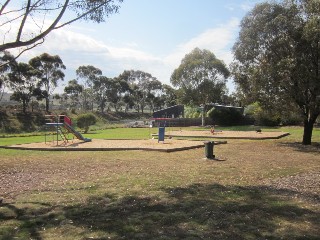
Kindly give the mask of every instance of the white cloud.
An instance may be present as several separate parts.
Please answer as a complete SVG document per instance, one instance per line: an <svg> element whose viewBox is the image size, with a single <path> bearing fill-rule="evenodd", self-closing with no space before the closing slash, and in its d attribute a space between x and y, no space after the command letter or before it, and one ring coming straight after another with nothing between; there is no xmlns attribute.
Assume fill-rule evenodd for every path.
<svg viewBox="0 0 320 240"><path fill-rule="evenodd" d="M147 52L141 51L138 44L130 42L116 45L109 43L105 43L94 38L94 33L85 31L83 28L80 33L75 31L76 29L69 27L53 31L46 39L45 43L41 46L34 49L23 55L23 60L27 61L32 57L39 55L44 52L51 54L56 54L60 56L67 67L67 74L73 73L72 77L66 77L66 81L75 77L75 70L82 65L92 65L101 69L104 75L111 77L117 76L125 70L133 69L145 71L150 73L164 83L169 84L170 76L174 69L178 67L183 57L197 47L210 50L220 59L224 60L227 65L232 61L231 46L235 40L238 29L239 20L235 19L231 19L228 23L209 29L199 35L194 37L188 41L177 46L171 53L166 56L155 56Z"/></svg>
<svg viewBox="0 0 320 240"><path fill-rule="evenodd" d="M178 67L183 57L197 47L201 49L205 49L209 50L215 54L218 58L222 60L228 65L232 60L231 48L233 43L235 40L238 29L239 21L238 19L231 19L227 24L219 26L215 28L209 29L197 36L191 39L187 42L180 45L177 48L173 53L166 57L166 61L173 69Z"/></svg>
<svg viewBox="0 0 320 240"><path fill-rule="evenodd" d="M247 12L253 9L254 6L260 2L263 2L260 0L248 0L244 2L240 5L241 9Z"/></svg>

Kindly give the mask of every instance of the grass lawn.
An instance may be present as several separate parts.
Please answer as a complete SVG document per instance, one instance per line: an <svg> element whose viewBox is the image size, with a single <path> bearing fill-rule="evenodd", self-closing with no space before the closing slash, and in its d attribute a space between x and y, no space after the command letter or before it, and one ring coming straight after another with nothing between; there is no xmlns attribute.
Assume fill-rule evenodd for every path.
<svg viewBox="0 0 320 240"><path fill-rule="evenodd" d="M228 140L228 144L215 146L215 154L226 161L204 160L204 149L198 149L172 153L133 151L95 152L55 152L25 151L0 149L0 197L3 201L0 205L0 239L318 239L320 235L319 221L320 217L320 130L314 129L313 141L319 143L312 146L303 146L297 143L302 140L302 128L281 128L275 130L288 131L292 134L284 139L259 141L245 140ZM86 134L90 138L126 138L145 139L150 137L150 129L109 129ZM6 145L44 140L43 136L0 138L0 145Z"/></svg>

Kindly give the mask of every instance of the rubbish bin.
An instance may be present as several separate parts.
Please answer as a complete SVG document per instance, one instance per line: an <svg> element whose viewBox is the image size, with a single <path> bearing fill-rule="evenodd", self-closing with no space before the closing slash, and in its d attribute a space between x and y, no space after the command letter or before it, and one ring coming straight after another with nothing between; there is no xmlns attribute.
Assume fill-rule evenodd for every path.
<svg viewBox="0 0 320 240"><path fill-rule="evenodd" d="M209 159L214 159L215 157L215 155L213 155L214 142L209 141L205 141L207 142L204 142L205 148L205 157Z"/></svg>

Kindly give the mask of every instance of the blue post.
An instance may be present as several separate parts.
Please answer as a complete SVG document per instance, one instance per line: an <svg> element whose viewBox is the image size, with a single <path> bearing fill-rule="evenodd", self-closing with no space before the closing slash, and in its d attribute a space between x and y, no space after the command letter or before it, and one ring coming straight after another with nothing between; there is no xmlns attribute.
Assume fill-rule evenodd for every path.
<svg viewBox="0 0 320 240"><path fill-rule="evenodd" d="M159 127L158 136L158 142L163 141L164 143L165 131L165 127Z"/></svg>

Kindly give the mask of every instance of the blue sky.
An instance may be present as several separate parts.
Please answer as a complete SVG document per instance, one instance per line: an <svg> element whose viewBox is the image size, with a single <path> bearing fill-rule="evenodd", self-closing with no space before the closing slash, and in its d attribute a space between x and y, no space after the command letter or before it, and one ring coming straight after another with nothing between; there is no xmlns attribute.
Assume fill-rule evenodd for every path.
<svg viewBox="0 0 320 240"><path fill-rule="evenodd" d="M75 70L82 65L92 65L101 69L104 75L108 77L116 77L125 70L140 70L150 73L163 83L170 84L170 76L174 69L178 67L183 57L196 47L211 50L219 59L223 59L228 66L232 60L231 49L239 33L239 24L243 16L257 3L261 0L138 0L124 0L118 14L112 15L103 23L99 24L81 21L51 33L46 39L45 43L22 56L19 61L28 61L31 57L36 56L44 52L54 55L59 54L67 68L65 81L59 90L64 88L68 81L75 78ZM231 80L228 84L231 93L233 90L233 85Z"/></svg>

